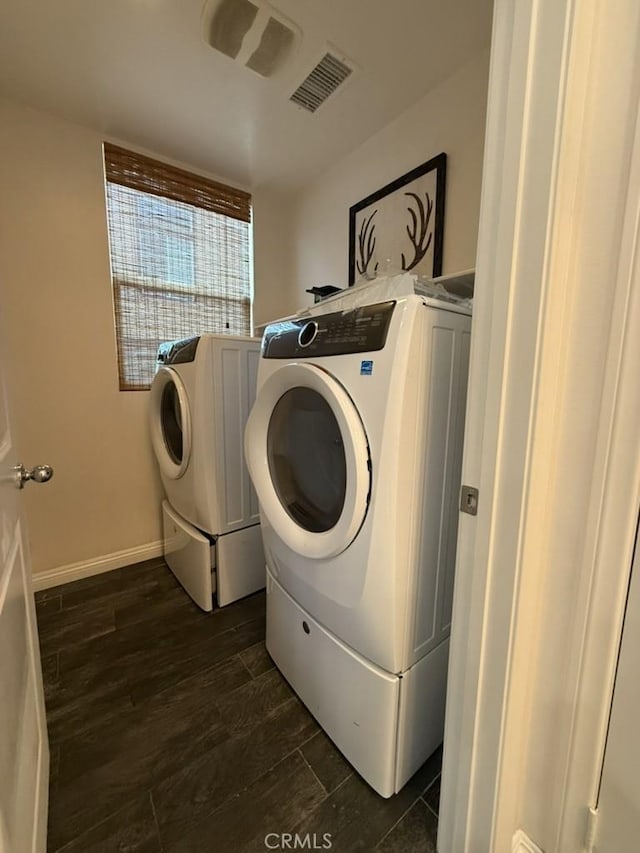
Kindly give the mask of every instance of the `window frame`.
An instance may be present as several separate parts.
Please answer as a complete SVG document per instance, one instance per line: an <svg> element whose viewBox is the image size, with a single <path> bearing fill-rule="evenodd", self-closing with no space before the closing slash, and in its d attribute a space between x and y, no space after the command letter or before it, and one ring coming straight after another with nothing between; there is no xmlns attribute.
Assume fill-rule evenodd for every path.
<svg viewBox="0 0 640 853"><path fill-rule="evenodd" d="M158 343L190 335L208 334L252 335L254 318L254 262L252 197L250 193L168 163L105 141L103 147L105 206L119 391L149 390L153 376L152 372L147 373L147 356L136 358L131 340L127 344L127 334L138 322L140 330L145 329L143 308L147 309L158 322L150 327L158 332ZM115 261L119 253L128 263L121 244L116 246L114 222L126 216L113 203L112 187L115 192L120 186L144 195L140 199L149 198L149 220L154 216L154 202L185 205L192 212L191 259L193 273L190 285L180 275L174 282L169 274L172 257L168 251L158 259L158 265L144 269L145 257L140 241L145 212L140 210L140 220L128 230L125 224L120 229L126 240L131 235L131 257L134 276L129 280ZM223 261L206 247L214 245L197 233L207 226L207 213L246 224L247 231L229 229L224 248L228 253ZM162 301L168 302L174 292L182 298L191 296L189 311L176 312L176 326L183 329L169 334L161 333L161 319L170 320L174 314ZM147 291L146 306L141 296L140 306L131 312L134 320L127 325L126 290L127 286ZM243 329L227 331L231 317L226 322L227 329L218 327L211 321L216 313L223 315L227 304ZM227 280L227 290L208 288L209 277L202 269L218 273L217 283ZM209 222L212 234L217 227L223 233L224 227L219 220ZM166 217L180 218L179 208L169 209ZM140 335L141 349L149 346L151 340ZM134 196L122 202L131 205L136 217ZM166 269L166 280L157 274L163 263ZM158 230L160 242L170 237ZM154 257L152 235L150 240L152 264ZM198 312L198 305L203 303L209 308ZM239 297L231 298L235 287ZM185 325L191 330L185 334Z"/></svg>

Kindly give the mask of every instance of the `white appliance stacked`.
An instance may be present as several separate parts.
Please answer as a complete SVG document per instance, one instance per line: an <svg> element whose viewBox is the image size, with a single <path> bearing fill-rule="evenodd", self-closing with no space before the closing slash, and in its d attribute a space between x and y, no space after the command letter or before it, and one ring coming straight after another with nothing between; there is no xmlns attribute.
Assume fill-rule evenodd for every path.
<svg viewBox="0 0 640 853"><path fill-rule="evenodd" d="M309 310L305 319L289 319L268 326L264 333L256 399L244 434L247 462L259 498L267 569L267 648L280 670L331 738L368 783L385 798L398 791L442 741L457 530L457 522L470 335L470 309L413 294L368 305L363 291L353 297L356 308L337 296Z"/></svg>
<svg viewBox="0 0 640 853"><path fill-rule="evenodd" d="M244 461L242 438L248 414L254 401L260 342L253 338L223 335L203 335L160 345L157 366L150 394L151 437L167 498L163 503L164 547L166 561L187 592L203 610L212 610L214 592L220 607L265 586L264 556L260 532L258 504Z"/></svg>

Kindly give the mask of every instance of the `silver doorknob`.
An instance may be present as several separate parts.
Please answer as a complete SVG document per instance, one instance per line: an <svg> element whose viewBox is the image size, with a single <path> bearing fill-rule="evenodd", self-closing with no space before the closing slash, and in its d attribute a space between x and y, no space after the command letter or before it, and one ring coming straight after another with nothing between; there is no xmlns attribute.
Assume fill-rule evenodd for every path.
<svg viewBox="0 0 640 853"><path fill-rule="evenodd" d="M40 465L34 466L31 470L27 470L21 463L14 467L15 479L16 486L20 489L24 488L25 482L32 481L39 483L45 483L49 481L53 475L53 468L48 465Z"/></svg>

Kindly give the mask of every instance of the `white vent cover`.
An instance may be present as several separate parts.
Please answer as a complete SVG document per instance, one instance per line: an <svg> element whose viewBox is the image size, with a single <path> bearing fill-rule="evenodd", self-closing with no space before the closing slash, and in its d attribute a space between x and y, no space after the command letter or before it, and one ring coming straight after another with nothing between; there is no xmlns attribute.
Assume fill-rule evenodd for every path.
<svg viewBox="0 0 640 853"><path fill-rule="evenodd" d="M328 50L319 62L291 96L290 100L313 114L345 81L352 73L355 68Z"/></svg>
<svg viewBox="0 0 640 853"><path fill-rule="evenodd" d="M301 37L300 29L264 0L209 0L204 9L202 26L204 39L210 46L265 77L273 76L292 55Z"/></svg>

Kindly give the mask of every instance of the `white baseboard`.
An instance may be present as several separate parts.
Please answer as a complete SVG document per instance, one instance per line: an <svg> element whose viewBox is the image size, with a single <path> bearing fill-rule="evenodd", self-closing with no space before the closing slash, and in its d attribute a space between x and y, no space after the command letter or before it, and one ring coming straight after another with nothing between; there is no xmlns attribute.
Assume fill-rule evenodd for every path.
<svg viewBox="0 0 640 853"><path fill-rule="evenodd" d="M99 574L163 555L163 541L159 540L154 542L83 561L65 565L33 574L32 579L34 591L46 589L83 578Z"/></svg>

